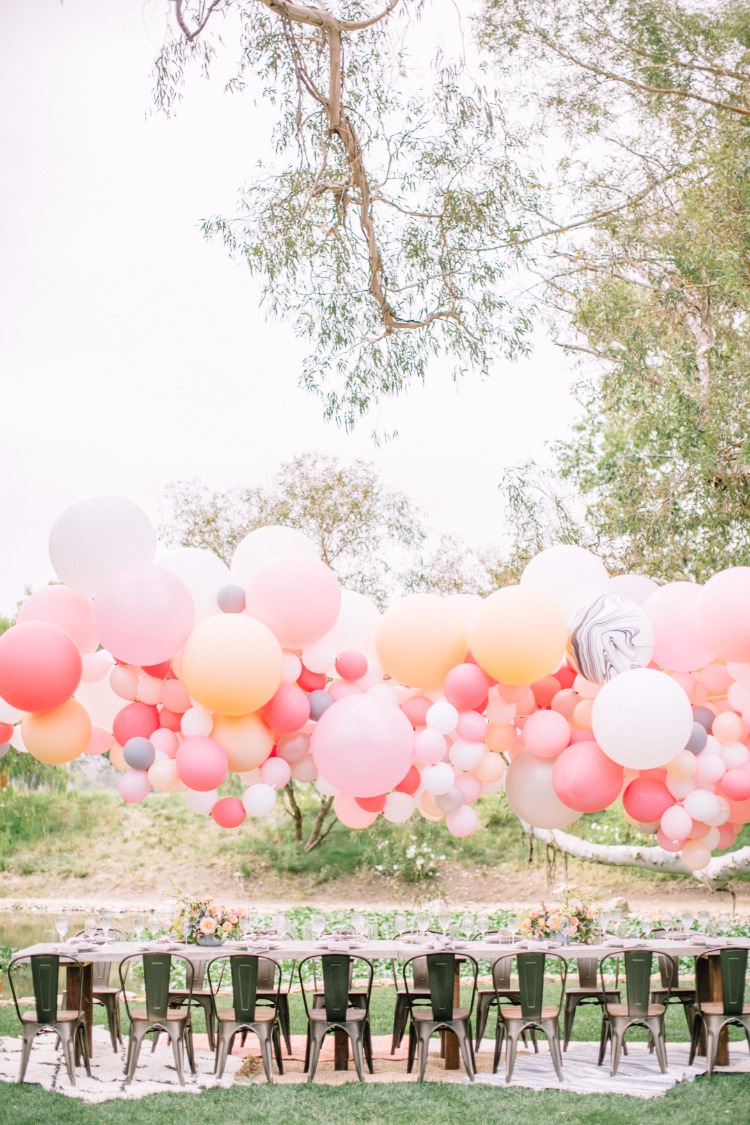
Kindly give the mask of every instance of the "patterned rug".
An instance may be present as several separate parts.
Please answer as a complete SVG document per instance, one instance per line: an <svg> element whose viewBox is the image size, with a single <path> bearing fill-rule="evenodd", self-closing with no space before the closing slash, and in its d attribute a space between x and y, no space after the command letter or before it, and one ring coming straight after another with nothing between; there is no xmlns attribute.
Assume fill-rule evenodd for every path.
<svg viewBox="0 0 750 1125"><path fill-rule="evenodd" d="M53 1035L38 1036L32 1051L25 1081L93 1104L113 1099L136 1099L159 1092L195 1094L214 1086L228 1088L237 1083L265 1083L265 1078L256 1047L250 1044L229 1058L223 1078L218 1083L212 1073L213 1061L204 1036L196 1036L197 1076L186 1071L186 1085L179 1086L171 1050L163 1037L153 1054L148 1042L142 1047L135 1079L127 1087L124 1082L124 1048L114 1054L105 1028L95 1027L92 1078L87 1077L83 1066L76 1071L76 1085L72 1087ZM649 1053L644 1044L632 1044L615 1077L610 1079L608 1066L596 1067L598 1043L572 1043L563 1057L563 1083L558 1083L547 1048L542 1042L539 1053L519 1049L511 1085L538 1089L553 1088L581 1094L591 1093L622 1094L644 1098L658 1097L679 1082L691 1080L705 1072L705 1060L699 1059L696 1066L688 1066L688 1044L673 1044L668 1047L669 1071L661 1076L655 1056ZM415 1083L415 1073L407 1074L405 1049L390 1055L390 1036L373 1037L374 1075L366 1074L366 1082ZM291 1058L284 1057L284 1075L277 1075L274 1066L274 1084L304 1083L304 1036L293 1036ZM20 1063L20 1038L0 1038L0 1081L16 1082ZM357 1080L355 1070L334 1071L332 1046L325 1045L314 1082L335 1085ZM495 1076L491 1073L492 1045L488 1040L477 1056L477 1083L506 1086L503 1063ZM429 1058L426 1075L427 1081L466 1083L464 1070L446 1071L439 1056L439 1041L435 1039L435 1051ZM750 1072L750 1057L741 1043L732 1048L733 1064L721 1072Z"/></svg>

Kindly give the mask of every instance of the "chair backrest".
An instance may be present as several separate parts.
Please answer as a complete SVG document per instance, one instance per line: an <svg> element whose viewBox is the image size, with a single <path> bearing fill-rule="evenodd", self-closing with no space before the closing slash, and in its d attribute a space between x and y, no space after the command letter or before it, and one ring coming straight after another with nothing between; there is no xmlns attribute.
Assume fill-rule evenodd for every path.
<svg viewBox="0 0 750 1125"><path fill-rule="evenodd" d="M501 956L493 964L492 969L493 983L495 988L499 990L510 988L511 978L512 956Z"/></svg>
<svg viewBox="0 0 750 1125"><path fill-rule="evenodd" d="M723 1015L728 1016L738 1016L742 1014L745 1000L748 960L748 949L720 947L704 951L696 960L696 975L698 975L699 962L715 963L715 958L719 959L722 993ZM696 1000L699 1011L701 1006L701 998L698 992Z"/></svg>
<svg viewBox="0 0 750 1125"><path fill-rule="evenodd" d="M105 987L109 986L112 962L101 962L97 961L92 963L92 980L94 988L101 987Z"/></svg>
<svg viewBox="0 0 750 1125"><path fill-rule="evenodd" d="M657 956L661 985L673 989L679 986L679 967L678 962L674 961L670 956L663 953L658 953Z"/></svg>
<svg viewBox="0 0 750 1125"><path fill-rule="evenodd" d="M651 995L653 963L653 951L649 949L630 949L623 951L622 955L624 959L628 1014L630 1018L645 1017L648 1013ZM667 979L663 987L671 989L678 973L674 963L671 969L667 968L666 973ZM671 962L670 955L663 954L665 958ZM660 976L664 978L660 968Z"/></svg>
<svg viewBox="0 0 750 1125"><path fill-rule="evenodd" d="M166 1019L169 1004L169 987L170 983L172 959L170 954L165 952L150 952L143 954L144 985L145 991L147 1016L150 1021L158 1021Z"/></svg>
<svg viewBox="0 0 750 1125"><path fill-rule="evenodd" d="M332 953L321 956L322 967L324 1000L326 1019L330 1022L345 1021L347 1010L349 1006L348 1000L350 983L352 976L352 964L350 956L344 953Z"/></svg>
<svg viewBox="0 0 750 1125"><path fill-rule="evenodd" d="M275 989L276 985L276 969L277 963L270 958L262 957L258 957L257 989L267 991Z"/></svg>
<svg viewBox="0 0 750 1125"><path fill-rule="evenodd" d="M52 954L39 954L31 956L30 960L37 1021L44 1024L51 1024L56 1021L58 1012L59 956Z"/></svg>
<svg viewBox="0 0 750 1125"><path fill-rule="evenodd" d="M427 966L427 975L433 1021L449 1021L453 1019L454 999L455 965L456 958L454 952L447 951L427 955L425 959Z"/></svg>
<svg viewBox="0 0 750 1125"><path fill-rule="evenodd" d="M235 1020L239 1022L254 1023L255 1015L259 968L259 960L256 955L244 954L230 958L230 963L233 997L233 1006L235 1013Z"/></svg>
<svg viewBox="0 0 750 1125"><path fill-rule="evenodd" d="M546 954L542 952L530 952L517 954L517 969L522 1015L525 1020L541 1018L544 992L544 983L546 960Z"/></svg>
<svg viewBox="0 0 750 1125"><path fill-rule="evenodd" d="M594 957L580 957L576 959L577 961L577 968L579 984L582 988L598 988L598 978L597 974L598 964L598 958Z"/></svg>

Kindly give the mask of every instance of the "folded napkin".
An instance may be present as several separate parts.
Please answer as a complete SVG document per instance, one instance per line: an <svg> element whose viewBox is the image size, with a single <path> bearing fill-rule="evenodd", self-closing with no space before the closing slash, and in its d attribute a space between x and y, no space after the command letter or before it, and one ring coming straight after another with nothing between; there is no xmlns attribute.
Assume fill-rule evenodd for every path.
<svg viewBox="0 0 750 1125"><path fill-rule="evenodd" d="M332 951L348 951L351 947L348 941L341 939L328 938L326 942L326 948Z"/></svg>

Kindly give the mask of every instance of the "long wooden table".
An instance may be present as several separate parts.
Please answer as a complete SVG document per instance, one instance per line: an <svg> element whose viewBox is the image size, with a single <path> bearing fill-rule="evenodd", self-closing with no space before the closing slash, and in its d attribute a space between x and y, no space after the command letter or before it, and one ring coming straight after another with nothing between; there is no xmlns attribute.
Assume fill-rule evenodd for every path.
<svg viewBox="0 0 750 1125"><path fill-rule="evenodd" d="M40 943L20 950L17 956L59 952L61 957L74 955L82 968L70 963L67 967L69 992L74 996L82 986L83 1006L91 1049L92 1045L93 1001L92 964L104 962L118 963L134 954L152 951L165 951L186 957L195 964L206 963L218 956L245 953L247 949L234 943L211 947L180 943L116 942L95 944L93 949L74 951L73 943ZM412 957L439 951L440 947L430 943L423 944L386 939L368 941L351 948L348 952L368 959L403 962ZM334 951L319 942L286 940L266 950L259 947L254 952L278 961L299 961L309 956L317 956ZM484 940L454 943L456 954L469 954L478 961L493 961L503 954L526 951L530 946L523 942L504 944ZM676 957L698 957L712 943L682 940L650 940L640 943L658 953L666 953ZM549 952L563 956L569 964L579 957L602 958L623 947L605 943L596 945L555 945L549 947ZM707 967L703 977L695 983L703 998L721 999L721 980L719 972L711 972ZM446 1069L457 1069L460 1065L457 1040L451 1033L446 1038L444 1053ZM347 1067L348 1038L343 1034L337 1038L336 1065L340 1070ZM722 1056L716 1058L720 1066L728 1061L727 1038L725 1034ZM750 949L750 940L734 939L729 944ZM335 951L345 951L337 944ZM81 986L79 972L84 975Z"/></svg>

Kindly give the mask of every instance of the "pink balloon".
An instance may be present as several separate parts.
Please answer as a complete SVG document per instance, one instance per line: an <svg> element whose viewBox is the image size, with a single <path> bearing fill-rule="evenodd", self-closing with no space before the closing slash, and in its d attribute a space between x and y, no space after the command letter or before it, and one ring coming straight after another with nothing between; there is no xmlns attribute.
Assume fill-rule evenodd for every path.
<svg viewBox="0 0 750 1125"><path fill-rule="evenodd" d="M456 838L466 838L472 835L479 827L479 819L475 810L467 805L465 805L455 811L447 814L445 820L448 831Z"/></svg>
<svg viewBox="0 0 750 1125"><path fill-rule="evenodd" d="M261 782L269 786L274 789L280 789L287 785L291 777L291 771L290 764L282 758L277 756L267 759L260 767L260 772Z"/></svg>
<svg viewBox="0 0 750 1125"><path fill-rule="evenodd" d="M145 703L133 702L120 709L115 716L113 724L113 733L117 742L123 747L130 738L137 737L150 738L151 734L160 726L160 714L156 707Z"/></svg>
<svg viewBox="0 0 750 1125"><path fill-rule="evenodd" d="M173 572L161 567L152 565L132 567L116 572L105 584L94 600L94 623L101 642L118 660L135 665L156 665L173 657L184 644L194 624L195 612L193 599L186 584Z"/></svg>
<svg viewBox="0 0 750 1125"><path fill-rule="evenodd" d="M310 705L308 697L295 683L282 682L271 700L262 708L261 713L264 720L270 728L278 733L290 733L298 730L310 719Z"/></svg>
<svg viewBox="0 0 750 1125"><path fill-rule="evenodd" d="M662 833L671 841L682 841L690 835L693 828L693 819L684 807L678 804L674 804L667 808L662 815L660 824Z"/></svg>
<svg viewBox="0 0 750 1125"><path fill-rule="evenodd" d="M727 744L741 740L746 733L742 718L733 711L726 711L716 715L712 725L711 732L720 743Z"/></svg>
<svg viewBox="0 0 750 1125"><path fill-rule="evenodd" d="M414 733L410 723L399 707L370 695L356 695L337 701L324 712L311 736L311 750L318 770L331 784L353 796L371 797L387 792L403 779L413 761Z"/></svg>
<svg viewBox="0 0 750 1125"><path fill-rule="evenodd" d="M223 797L212 806L210 814L219 827L230 829L235 828L242 824L246 816L246 811L241 799L237 797Z"/></svg>
<svg viewBox="0 0 750 1125"><path fill-rule="evenodd" d="M750 767L744 766L727 770L721 779L719 791L728 799L732 801L743 801L750 798Z"/></svg>
<svg viewBox="0 0 750 1125"><path fill-rule="evenodd" d="M455 786L462 794L465 804L469 805L474 803L481 795L482 791L482 783L471 773L464 773L456 776L455 781Z"/></svg>
<svg viewBox="0 0 750 1125"><path fill-rule="evenodd" d="M330 682L326 689L333 699L336 700L352 695L361 694L364 690L362 684L356 681L349 681L340 679Z"/></svg>
<svg viewBox="0 0 750 1125"><path fill-rule="evenodd" d="M91 732L91 737L84 752L90 756L98 756L108 751L112 746L114 742L114 738L112 734L102 728L94 726Z"/></svg>
<svg viewBox="0 0 750 1125"><path fill-rule="evenodd" d="M185 739L178 750L175 758L179 779L191 789L201 792L206 792L216 788L224 781L229 769L228 757L224 749L209 736L193 736Z"/></svg>
<svg viewBox="0 0 750 1125"><path fill-rule="evenodd" d="M300 761L308 755L310 751L310 740L308 735L300 732L284 735L280 738L277 745L277 756L281 759L291 764Z"/></svg>
<svg viewBox="0 0 750 1125"><path fill-rule="evenodd" d="M181 715L193 705L189 693L179 679L170 679L164 683L162 691L162 701L164 706L170 711Z"/></svg>
<svg viewBox="0 0 750 1125"><path fill-rule="evenodd" d="M724 696L734 681L726 666L719 663L712 663L702 669L697 676L697 680L711 696Z"/></svg>
<svg viewBox="0 0 750 1125"><path fill-rule="evenodd" d="M643 608L652 622L655 634L654 663L673 671L686 672L701 668L714 658L715 650L708 645L698 626L695 615L696 605L702 589L698 584L690 582L672 582L655 589L643 603Z"/></svg>
<svg viewBox="0 0 750 1125"><path fill-rule="evenodd" d="M122 799L127 803L139 803L147 797L151 789L151 784L146 771L134 770L128 770L118 779L118 790Z"/></svg>
<svg viewBox="0 0 750 1125"><path fill-rule="evenodd" d="M704 644L722 659L737 662L750 661L750 567L733 567L720 572L712 577L701 590L695 605L695 616L697 632Z"/></svg>
<svg viewBox="0 0 750 1125"><path fill-rule="evenodd" d="M623 769L605 755L594 741L576 743L564 749L555 760L552 775L554 790L564 804L579 812L588 813L600 811L609 806L619 796L623 781ZM539 714L553 714L547 711Z"/></svg>
<svg viewBox="0 0 750 1125"><path fill-rule="evenodd" d="M419 765L426 766L434 765L443 760L447 749L446 738L438 731L428 727L417 733L414 740L414 759Z"/></svg>
<svg viewBox="0 0 750 1125"><path fill-rule="evenodd" d="M423 727L426 725L426 716L428 711L432 705L432 701L424 696L420 695L416 695L408 698L401 704L401 708L405 715L408 717L414 728Z"/></svg>
<svg viewBox="0 0 750 1125"><path fill-rule="evenodd" d="M153 731L149 738L155 750L165 754L170 758L174 758L177 752L180 743L176 733L165 728L160 727Z"/></svg>
<svg viewBox="0 0 750 1125"><path fill-rule="evenodd" d="M663 782L652 778L646 778L638 777L628 785L623 794L622 801L626 812L636 820L648 822L659 821L666 810L675 803L673 797Z"/></svg>
<svg viewBox="0 0 750 1125"><path fill-rule="evenodd" d="M475 663L463 663L453 667L446 675L443 687L443 693L446 699L460 711L470 710L476 707L484 701L493 682Z"/></svg>
<svg viewBox="0 0 750 1125"><path fill-rule="evenodd" d="M361 678L367 673L368 667L368 662L367 658L363 653L356 650L346 650L338 654L335 663L335 667L338 674L343 680L355 681Z"/></svg>
<svg viewBox="0 0 750 1125"><path fill-rule="evenodd" d="M734 844L738 833L737 827L728 822L723 825L719 826L718 830L719 834L719 840L717 844L717 850L723 850L729 848Z"/></svg>
<svg viewBox="0 0 750 1125"><path fill-rule="evenodd" d="M81 654L94 652L98 646L98 638L94 627L93 614L93 605L91 599L63 585L51 585L43 588L30 595L20 608L16 619L17 623L32 621L44 621L59 626L70 636Z"/></svg>
<svg viewBox="0 0 750 1125"><path fill-rule="evenodd" d="M543 758L554 758L563 751L570 741L571 731L570 725L566 717L557 711L545 710L536 712L528 717L523 726L523 737L525 745L530 751Z"/></svg>
<svg viewBox="0 0 750 1125"><path fill-rule="evenodd" d="M681 850L683 844L683 840L673 840L659 828L656 833L656 840L658 845L664 850L671 853L675 853Z"/></svg>
<svg viewBox="0 0 750 1125"><path fill-rule="evenodd" d="M313 644L324 637L336 622L341 606L341 590L335 574L324 562L310 555L297 554L277 557L261 565L251 576L246 593L246 611L271 629L283 647L300 649Z"/></svg>
<svg viewBox="0 0 750 1125"><path fill-rule="evenodd" d="M40 712L55 710L70 698L80 682L82 670L81 654L69 634L57 625L39 621L31 621L13 626L0 637L0 695L11 706L23 711Z"/></svg>
<svg viewBox="0 0 750 1125"><path fill-rule="evenodd" d="M475 711L469 710L461 712L455 729L455 733L458 738L464 741L471 742L481 742L486 738L488 726L486 719Z"/></svg>
<svg viewBox="0 0 750 1125"><path fill-rule="evenodd" d="M334 798L334 810L339 820L346 826L352 829L363 829L368 827L377 819L378 813L366 810L361 807L353 796L340 792Z"/></svg>

